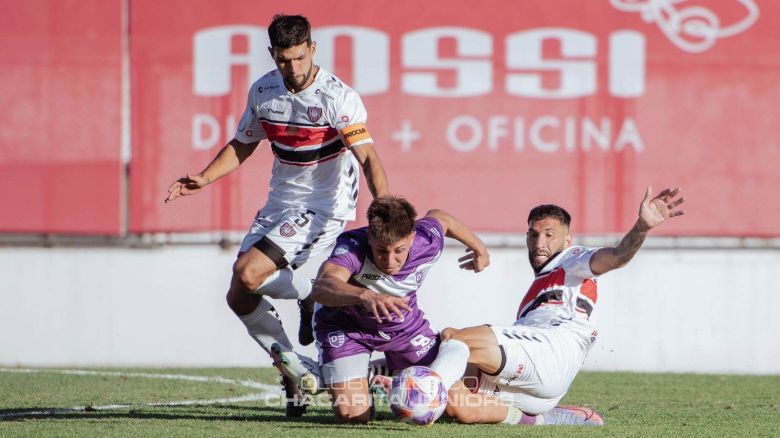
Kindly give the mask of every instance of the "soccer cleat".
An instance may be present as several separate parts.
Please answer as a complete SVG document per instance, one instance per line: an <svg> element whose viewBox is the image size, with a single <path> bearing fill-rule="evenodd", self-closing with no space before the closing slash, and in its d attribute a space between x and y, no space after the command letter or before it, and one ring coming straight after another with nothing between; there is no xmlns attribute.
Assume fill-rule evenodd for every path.
<svg viewBox="0 0 780 438"><path fill-rule="evenodd" d="M308 398L294 382L289 378L285 376L281 376L281 381L285 394L286 400L285 415L288 417L300 417L304 415L308 407L309 402Z"/></svg>
<svg viewBox="0 0 780 438"><path fill-rule="evenodd" d="M318 364L309 358L299 355L293 351L278 343L274 343L271 347L271 351L274 364L281 372L286 377L290 379L306 394L312 395L321 392L325 389Z"/></svg>
<svg viewBox="0 0 780 438"><path fill-rule="evenodd" d="M597 426L603 426L604 422L601 416L593 410L589 408L580 406L557 406L550 411L540 415L543 419L544 425L574 425Z"/></svg>
<svg viewBox="0 0 780 438"><path fill-rule="evenodd" d="M303 300L298 300L298 304L300 312L300 322L298 336L299 343L303 346L307 346L314 342L312 322L313 316L313 302L307 298Z"/></svg>

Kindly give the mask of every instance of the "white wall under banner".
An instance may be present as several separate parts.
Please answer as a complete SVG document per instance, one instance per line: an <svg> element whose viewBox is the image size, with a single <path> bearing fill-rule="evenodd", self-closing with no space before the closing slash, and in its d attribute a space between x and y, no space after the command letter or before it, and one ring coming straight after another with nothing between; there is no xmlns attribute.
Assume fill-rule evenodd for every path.
<svg viewBox="0 0 780 438"><path fill-rule="evenodd" d="M245 329L224 303L235 247L223 251L218 245L179 245L143 249L72 246L48 248L21 246L0 247L0 366L78 366L82 367L131 366L198 367L205 366L270 366L269 357L245 334ZM645 247L629 265L600 279L598 303L593 315L600 336L586 363L586 369L665 372L780 374L780 320L775 314L777 268L780 264L780 251L775 247L724 248ZM532 277L524 247L492 247L491 266L480 275L458 269L457 260L463 248L447 247L419 293L419 301L435 328L468 326L485 323L512 324L519 303ZM295 302L275 301L291 339L297 339L298 310ZM319 263L311 263L298 271L313 277ZM301 350L311 355L317 354L312 346Z"/></svg>

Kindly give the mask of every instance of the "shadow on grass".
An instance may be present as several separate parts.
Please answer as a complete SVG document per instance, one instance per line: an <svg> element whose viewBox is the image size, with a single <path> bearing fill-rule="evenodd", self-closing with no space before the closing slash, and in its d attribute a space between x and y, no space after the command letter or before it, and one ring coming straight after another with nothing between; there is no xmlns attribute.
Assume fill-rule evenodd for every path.
<svg viewBox="0 0 780 438"><path fill-rule="evenodd" d="M40 419L71 420L121 419L162 420L234 421L245 422L284 423L284 427L303 428L325 425L334 427L355 428L361 425L350 425L339 423L329 409L311 409L302 417L286 417L282 407L227 405L212 405L208 406L171 406L128 408L121 410L95 410L88 407L84 409L76 409L41 407L17 409L0 409L0 422L21 421ZM396 420L391 413L378 412L373 421ZM398 422L398 429L404 429L403 425ZM214 410L223 411L217 414Z"/></svg>

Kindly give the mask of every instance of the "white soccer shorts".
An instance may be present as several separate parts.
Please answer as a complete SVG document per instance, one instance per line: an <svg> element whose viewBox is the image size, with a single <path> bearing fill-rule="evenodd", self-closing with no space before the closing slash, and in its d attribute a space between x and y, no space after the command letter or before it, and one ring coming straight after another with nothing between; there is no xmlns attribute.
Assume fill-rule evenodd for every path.
<svg viewBox="0 0 780 438"><path fill-rule="evenodd" d="M556 406L567 391L586 358L590 346L577 333L562 326L546 328L515 325L491 327L502 352L502 366L494 376L480 371L478 392L495 396L529 414L537 414L549 411Z"/></svg>
<svg viewBox="0 0 780 438"><path fill-rule="evenodd" d="M333 219L324 215L305 208L289 208L282 210L274 210L264 206L258 213L241 245L240 253L248 251L251 247L255 247L271 259L279 269L289 265L292 269L296 269L304 264L308 259L333 245L338 235L342 233L347 221Z"/></svg>

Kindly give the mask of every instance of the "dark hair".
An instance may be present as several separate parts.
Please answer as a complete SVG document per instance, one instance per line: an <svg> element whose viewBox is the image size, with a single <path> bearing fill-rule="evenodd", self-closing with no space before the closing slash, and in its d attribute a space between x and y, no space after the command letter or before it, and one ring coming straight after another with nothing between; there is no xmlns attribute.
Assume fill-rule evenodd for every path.
<svg viewBox="0 0 780 438"><path fill-rule="evenodd" d="M375 198L369 207L367 213L369 234L375 239L384 244L390 245L395 243L408 236L413 232L415 225L415 221L417 214L414 207L404 198L388 195Z"/></svg>
<svg viewBox="0 0 780 438"><path fill-rule="evenodd" d="M302 15L290 15L276 14L273 18L268 28L270 41L273 48L285 49L307 43L311 46L311 27L307 18Z"/></svg>
<svg viewBox="0 0 780 438"><path fill-rule="evenodd" d="M530 212L528 218L528 223L529 225L534 221L540 220L546 218L551 218L558 219L561 223L567 227L569 227L571 222L571 215L563 208L553 204L545 204L534 207Z"/></svg>

